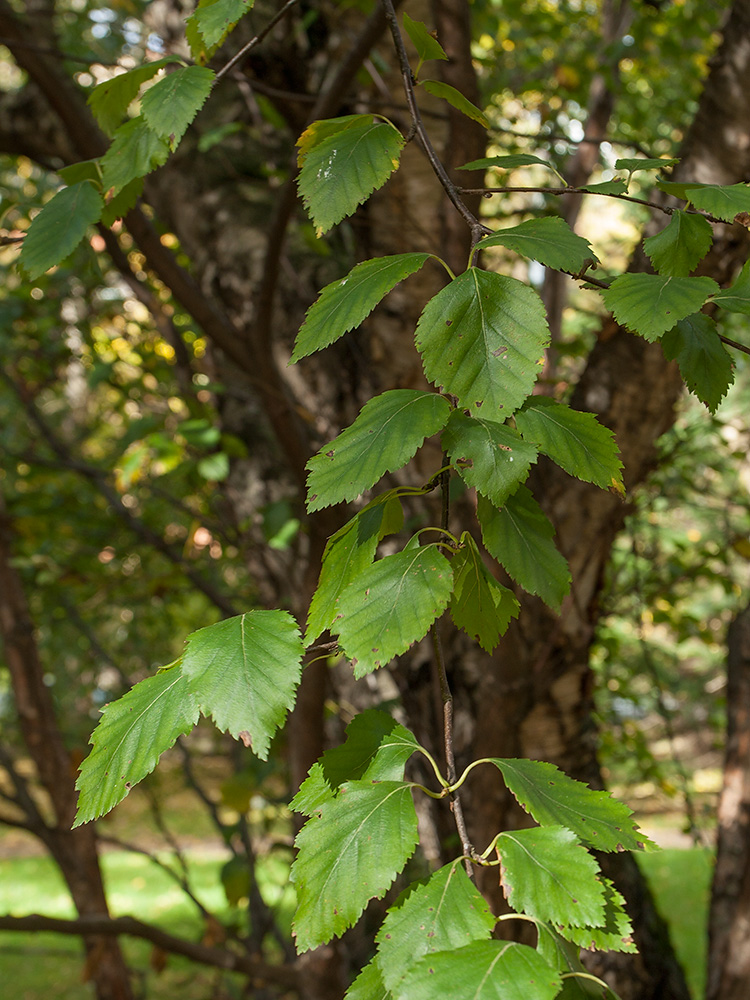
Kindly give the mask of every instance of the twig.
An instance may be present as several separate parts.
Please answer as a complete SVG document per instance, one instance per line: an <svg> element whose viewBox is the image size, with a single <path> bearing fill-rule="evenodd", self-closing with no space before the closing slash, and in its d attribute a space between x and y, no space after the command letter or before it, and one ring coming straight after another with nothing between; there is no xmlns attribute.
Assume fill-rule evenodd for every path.
<svg viewBox="0 0 750 1000"><path fill-rule="evenodd" d="M731 339L723 335L719 334L719 339L724 343L746 354L750 355L750 348Z"/></svg>
<svg viewBox="0 0 750 1000"><path fill-rule="evenodd" d="M275 26L286 14L291 9L300 1L298 0L288 0L285 4L269 22L262 31L243 46L236 55L229 60L217 73L214 81L214 85L242 60L250 51L266 37Z"/></svg>

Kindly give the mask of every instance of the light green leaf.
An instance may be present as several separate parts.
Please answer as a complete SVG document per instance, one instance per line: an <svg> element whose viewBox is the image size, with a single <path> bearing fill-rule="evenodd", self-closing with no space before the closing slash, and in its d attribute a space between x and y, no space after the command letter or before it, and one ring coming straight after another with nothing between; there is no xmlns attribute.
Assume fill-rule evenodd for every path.
<svg viewBox="0 0 750 1000"><path fill-rule="evenodd" d="M500 636L504 634L512 618L518 617L519 604L515 596L510 590L498 583L485 566L480 553L471 535L465 532L461 539L463 546L451 560L454 576L454 590L450 604L450 614L456 626L462 629L479 643L488 653L496 646Z"/></svg>
<svg viewBox="0 0 750 1000"><path fill-rule="evenodd" d="M214 0L209 3L201 2L188 20L188 24L193 21L207 48L214 48L219 45L242 17L252 8L254 0Z"/></svg>
<svg viewBox="0 0 750 1000"><path fill-rule="evenodd" d="M357 209L376 189L380 188L398 167L401 150L405 141L396 128L388 122L377 121L374 116L366 115L329 135L308 148L301 142L310 131L309 128L299 141L301 167L298 180L299 192L319 237Z"/></svg>
<svg viewBox="0 0 750 1000"><path fill-rule="evenodd" d="M168 139L171 149L175 149L187 129L210 94L216 76L210 68L199 66L188 66L179 68L148 89L141 102L142 114L148 126L162 139Z"/></svg>
<svg viewBox="0 0 750 1000"><path fill-rule="evenodd" d="M296 689L300 679L303 649L296 623L289 613L279 610L256 610L220 622L192 633L188 638L186 651L183 658L183 671L203 713L211 716L219 729L241 739L263 760L267 759L271 739L294 702Z"/></svg>
<svg viewBox="0 0 750 1000"><path fill-rule="evenodd" d="M495 924L495 919L486 902L467 876L461 860L456 860L433 873L428 880L406 891L389 911L377 935L378 951L376 961L380 969L385 986L398 995L400 982L416 961L431 953L460 948L472 942L489 939Z"/></svg>
<svg viewBox="0 0 750 1000"><path fill-rule="evenodd" d="M416 330L416 345L422 356L426 376L447 392L456 396L461 406L476 411L484 405L483 417L501 422L515 410L531 392L543 362L543 353L549 339L544 306L536 292L516 279L472 267L455 279L430 300L423 311Z"/></svg>
<svg viewBox="0 0 750 1000"><path fill-rule="evenodd" d="M110 147L101 159L102 177L102 185L105 192L112 190L115 195L132 181L149 173L166 162L169 154L169 145L149 128L144 118L140 116L129 121L117 129Z"/></svg>
<svg viewBox="0 0 750 1000"><path fill-rule="evenodd" d="M702 313L697 313L681 321L664 335L661 341L665 356L670 360L676 360L687 387L714 413L734 379L734 373L732 359L719 338L715 321Z"/></svg>
<svg viewBox="0 0 750 1000"><path fill-rule="evenodd" d="M616 161L615 166L615 170L624 170L631 174L637 171L644 170L661 170L676 165L680 159L672 158L666 159L654 158L621 158Z"/></svg>
<svg viewBox="0 0 750 1000"><path fill-rule="evenodd" d="M473 943L457 950L447 950L430 955L418 962L406 976L399 990L399 1000L435 1000L440 997L456 1000L555 1000L561 985L560 975L547 964L535 950L525 945L493 940Z"/></svg>
<svg viewBox="0 0 750 1000"><path fill-rule="evenodd" d="M632 821L632 812L624 803L612 798L606 791L594 790L583 783L570 778L551 763L524 759L493 759L492 762L501 770L506 785L524 809L542 826L562 825L573 832L586 844L596 849L609 852L641 849L647 846L653 846Z"/></svg>
<svg viewBox="0 0 750 1000"><path fill-rule="evenodd" d="M498 837L496 848L501 861L501 882L508 902L515 911L557 924L590 925L601 927L605 922L605 889L599 879L599 865L571 831L562 826L548 826L503 833Z"/></svg>
<svg viewBox="0 0 750 1000"><path fill-rule="evenodd" d="M477 489L499 507L527 477L531 466L538 457L537 449L512 428L494 421L468 416L459 411L453 411L442 437L442 442L453 463L464 462L458 468L461 477L468 485Z"/></svg>
<svg viewBox="0 0 750 1000"><path fill-rule="evenodd" d="M34 218L23 242L18 263L31 281L35 280L50 268L59 264L68 257L85 236L87 229L98 221L104 208L104 203L98 188L90 181L86 180L62 189L48 202Z"/></svg>
<svg viewBox="0 0 750 1000"><path fill-rule="evenodd" d="M122 697L104 708L102 717L91 738L93 749L82 764L76 786L80 792L75 827L108 812L127 795L131 788L154 769L161 755L174 744L178 736L187 734L199 720L198 701L188 688L187 680L178 664L140 682Z"/></svg>
<svg viewBox="0 0 750 1000"><path fill-rule="evenodd" d="M627 193L627 184L621 179L615 179L610 181L592 184L582 187L580 190L587 193L603 195L618 195Z"/></svg>
<svg viewBox="0 0 750 1000"><path fill-rule="evenodd" d="M298 903L294 921L294 933L299 954L324 943L354 924L370 899L382 897L414 851L418 841L417 820L409 783L394 781L351 781L342 785L337 796L321 805L318 813L307 822L296 838L297 856L290 873L296 890Z"/></svg>
<svg viewBox="0 0 750 1000"><path fill-rule="evenodd" d="M465 97L461 92L451 85L436 80L422 80L421 84L428 93L443 99L467 117L479 123L485 128L489 128L490 124L484 113Z"/></svg>
<svg viewBox="0 0 750 1000"><path fill-rule="evenodd" d="M463 170L472 170L481 169L486 170L494 168L504 170L512 170L522 166L538 164L554 170L550 162L533 154L505 154L496 156L476 159L457 168Z"/></svg>
<svg viewBox="0 0 750 1000"><path fill-rule="evenodd" d="M407 253L371 259L356 265L347 276L332 283L323 288L317 300L308 311L304 322L298 334L291 360L295 362L329 345L351 330L359 326L381 300L401 281L421 268L430 255L426 253Z"/></svg>
<svg viewBox="0 0 750 1000"><path fill-rule="evenodd" d="M613 432L600 424L594 414L574 410L547 397L538 396L531 398L515 416L516 424L524 438L534 443L540 450L571 475L605 489L612 489L623 494L622 465Z"/></svg>
<svg viewBox="0 0 750 1000"><path fill-rule="evenodd" d="M570 572L566 561L553 542L554 529L527 488L522 486L508 499L500 511L479 495L478 499L478 514L484 543L489 552L521 587L531 594L536 594L554 610L558 611L570 587Z"/></svg>
<svg viewBox="0 0 750 1000"><path fill-rule="evenodd" d="M387 391L368 401L354 422L307 463L309 469L307 507L310 512L347 500L352 500L370 488L387 472L399 469L411 459L426 438L440 431L447 421L450 411L449 402L436 394L420 390L399 389Z"/></svg>
<svg viewBox="0 0 750 1000"><path fill-rule="evenodd" d="M712 301L725 309L746 315L750 315L750 259L744 265L740 273L734 282L729 288L721 290L713 296Z"/></svg>
<svg viewBox="0 0 750 1000"><path fill-rule="evenodd" d="M723 186L717 185L686 185L686 198L694 207L724 221L732 222L738 214L750 212L750 186L744 183L739 183L732 185Z"/></svg>
<svg viewBox="0 0 750 1000"><path fill-rule="evenodd" d="M422 22L414 20L404 12L403 19L403 25L417 52L420 64L427 60L448 60L447 55L438 41L427 29L426 25Z"/></svg>
<svg viewBox="0 0 750 1000"><path fill-rule="evenodd" d="M713 230L711 224L701 215L679 211L674 211L668 226L659 233L644 240L644 248L655 269L662 275L683 276L689 275L708 252L713 242Z"/></svg>
<svg viewBox="0 0 750 1000"><path fill-rule="evenodd" d="M613 281L610 287L602 292L602 298L619 323L639 334L649 341L655 341L682 319L699 310L709 296L719 291L716 282L707 277L676 277L638 273L629 273L620 276Z"/></svg>
<svg viewBox="0 0 750 1000"><path fill-rule="evenodd" d="M177 56L172 55L146 64L102 82L93 89L87 101L99 125L107 135L112 136L121 124L129 105L137 96L143 84L152 78L167 65L180 61Z"/></svg>
<svg viewBox="0 0 750 1000"><path fill-rule="evenodd" d="M632 939L632 925L628 916L624 909L624 899L609 880L602 878L602 886L605 902L605 915L601 926L585 928L571 925L559 926L560 934L580 947L592 950L602 950L635 953L637 949Z"/></svg>
<svg viewBox="0 0 750 1000"><path fill-rule="evenodd" d="M388 663L393 657L406 651L413 643L422 639L433 623L446 607L452 590L453 580L450 564L433 544L390 555L376 562L356 578L342 593L339 599L339 614L331 629L339 632L341 647L352 663L356 677L360 677Z"/></svg>
<svg viewBox="0 0 750 1000"><path fill-rule="evenodd" d="M346 992L344 1000L392 1000L392 995L385 987L379 967L374 958L365 966Z"/></svg>
<svg viewBox="0 0 750 1000"><path fill-rule="evenodd" d="M492 235L483 238L476 244L475 249L481 250L496 246L503 246L528 258L538 261L546 266L574 274L579 274L598 261L587 240L577 235L564 220L557 217L530 220L513 227L500 230Z"/></svg>

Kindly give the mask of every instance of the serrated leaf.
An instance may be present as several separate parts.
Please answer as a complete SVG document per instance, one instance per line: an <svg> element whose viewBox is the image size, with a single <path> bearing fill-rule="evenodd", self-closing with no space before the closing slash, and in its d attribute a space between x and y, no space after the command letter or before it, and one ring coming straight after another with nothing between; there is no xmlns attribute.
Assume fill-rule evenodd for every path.
<svg viewBox="0 0 750 1000"><path fill-rule="evenodd" d="M398 995L400 982L416 961L431 953L460 948L472 942L489 939L496 921L486 902L465 873L463 860L456 860L433 873L428 880L407 891L389 910L377 936L378 950L376 961L380 969L385 986Z"/></svg>
<svg viewBox="0 0 750 1000"><path fill-rule="evenodd" d="M296 623L289 613L279 610L256 610L220 622L192 633L188 638L183 661L183 671L204 715L210 715L219 729L251 745L254 753L263 760L267 759L271 739L294 702L296 689L300 679L303 649Z"/></svg>
<svg viewBox="0 0 750 1000"><path fill-rule="evenodd" d="M531 398L515 416L516 425L524 438L532 442L545 454L568 473L602 488L623 492L622 467L616 442L612 431L600 424L594 414L575 410L550 398L538 396Z"/></svg>
<svg viewBox="0 0 750 1000"><path fill-rule="evenodd" d="M562 989L554 1000L618 1000L618 997L607 988L587 978L588 974L580 959L580 948L565 939L549 924L537 924L538 936L537 949L548 964L562 972L566 970L580 975L570 976L564 979Z"/></svg>
<svg viewBox="0 0 750 1000"><path fill-rule="evenodd" d="M637 273L620 275L602 294L605 303L618 322L644 337L648 341L655 341L682 319L699 310L709 296L716 293L718 285L709 277L677 277Z"/></svg>
<svg viewBox="0 0 750 1000"><path fill-rule="evenodd" d="M169 145L149 128L144 118L140 116L129 121L116 130L111 146L101 159L102 177L102 185L105 192L112 190L115 195L137 178L143 177L166 162L169 154Z"/></svg>
<svg viewBox="0 0 750 1000"><path fill-rule="evenodd" d="M553 542L554 529L527 488L521 485L500 510L478 495L478 513L484 544L489 552L521 587L531 594L536 594L555 611L559 611L563 599L569 591L571 577L567 562Z"/></svg>
<svg viewBox="0 0 750 1000"><path fill-rule="evenodd" d="M454 1000L554 1000L560 990L561 978L534 949L524 945L493 940L473 943L460 949L440 952L422 959L406 976L399 990L399 1000L435 1000L442 997Z"/></svg>
<svg viewBox="0 0 750 1000"><path fill-rule="evenodd" d="M428 30L424 23L412 19L408 14L404 13L403 18L403 25L417 52L420 64L427 60L447 60L448 56L438 41Z"/></svg>
<svg viewBox="0 0 750 1000"><path fill-rule="evenodd" d="M477 159L456 168L462 170L490 169L513 170L517 167L538 164L554 170L550 162L532 154L505 154L496 156Z"/></svg>
<svg viewBox="0 0 750 1000"><path fill-rule="evenodd" d="M618 195L627 193L627 184L620 178L609 181L592 184L582 187L580 190L586 193L604 195Z"/></svg>
<svg viewBox="0 0 750 1000"><path fill-rule="evenodd" d="M461 406L476 411L484 405L483 417L501 422L515 410L531 392L542 365L544 349L550 339L544 306L536 292L516 279L472 267L455 279L430 300L423 311L416 330L416 345L422 356L426 376L447 392L456 396Z"/></svg>
<svg viewBox="0 0 750 1000"><path fill-rule="evenodd" d="M201 2L188 20L188 24L193 21L207 48L215 48L221 43L229 32L246 13L252 8L254 0L214 0L208 3Z"/></svg>
<svg viewBox="0 0 750 1000"><path fill-rule="evenodd" d="M216 76L211 69L201 66L189 66L177 69L147 90L141 101L142 114L149 128L160 137L169 141L171 149L175 149L187 129L210 94Z"/></svg>
<svg viewBox="0 0 750 1000"><path fill-rule="evenodd" d="M298 149L297 161L299 168L303 166L308 153L314 148L339 133L353 126L368 124L373 121L372 115L362 114L354 114L315 121L309 124L297 140L296 145Z"/></svg>
<svg viewBox="0 0 750 1000"><path fill-rule="evenodd" d="M609 880L602 877L602 883L605 905L605 911L603 923L595 927L557 926L560 934L580 947L592 950L602 950L635 953L637 949L632 939L632 925L624 907L625 900Z"/></svg>
<svg viewBox="0 0 750 1000"><path fill-rule="evenodd" d="M485 566L480 553L472 537L466 531L462 537L463 546L451 561L454 575L454 590L450 604L450 613L455 625L465 631L488 652L492 651L510 623L511 618L517 617L520 606L514 594L507 588L498 583Z"/></svg>
<svg viewBox="0 0 750 1000"><path fill-rule="evenodd" d="M171 747L179 736L189 733L199 719L198 701L189 689L187 679L178 664L138 683L122 697L106 706L101 719L91 738L93 749L82 764L76 786L79 796L75 827L108 812L127 795L131 787L153 771L162 753Z"/></svg>
<svg viewBox="0 0 750 1000"><path fill-rule="evenodd" d="M531 466L539 456L536 447L522 438L517 430L495 421L467 416L458 410L450 414L447 426L442 436L442 444L454 464L461 462L466 463L458 466L458 470L463 480L470 486L477 489L500 507L518 485L526 480Z"/></svg>
<svg viewBox="0 0 750 1000"><path fill-rule="evenodd" d="M715 413L723 397L734 380L734 372L732 359L720 340L714 320L702 313L697 313L682 321L664 335L661 341L665 356L670 360L676 360L687 387L707 406L711 413Z"/></svg>
<svg viewBox="0 0 750 1000"><path fill-rule="evenodd" d="M96 86L89 95L87 102L99 125L107 135L112 136L121 124L129 105L137 96L143 84L154 77L165 66L180 61L177 56L168 56L162 59L148 63L104 81Z"/></svg>
<svg viewBox="0 0 750 1000"><path fill-rule="evenodd" d="M615 163L615 170L624 170L631 174L634 172L644 170L659 170L676 165L680 159L672 158L666 159L654 158L620 158Z"/></svg>
<svg viewBox="0 0 750 1000"><path fill-rule="evenodd" d="M99 187L101 178L98 159L81 161L60 168L56 171L66 185L71 186L86 180L91 180Z"/></svg>
<svg viewBox="0 0 750 1000"><path fill-rule="evenodd" d="M746 315L750 315L750 259L743 266L740 273L732 285L726 289L722 289L714 295L712 301L725 309Z"/></svg>
<svg viewBox="0 0 750 1000"><path fill-rule="evenodd" d="M412 734L384 711L369 708L355 717L346 729L346 743L330 749L314 764L291 804L291 808L306 815L313 815L323 802L333 797L344 782L350 780L403 781L406 762L421 747Z"/></svg>
<svg viewBox="0 0 750 1000"><path fill-rule="evenodd" d="M713 230L711 224L701 215L679 211L674 211L668 226L659 233L644 240L644 250L651 260L655 269L662 275L683 276L689 275L708 252L713 242Z"/></svg>
<svg viewBox="0 0 750 1000"><path fill-rule="evenodd" d="M574 833L562 826L547 826L502 833L497 840L496 847L501 863L501 883L508 902L515 911L557 924L591 925L599 927L605 923L605 890L598 877L600 869L594 858L582 845Z"/></svg>
<svg viewBox="0 0 750 1000"><path fill-rule="evenodd" d="M385 987L379 967L374 958L365 966L346 992L344 1000L392 1000L392 995Z"/></svg>
<svg viewBox="0 0 750 1000"><path fill-rule="evenodd" d="M414 643L423 638L433 623L446 607L452 590L453 580L450 564L433 544L389 555L373 564L342 592L338 604L339 613L331 629L338 631L341 647L352 663L355 677L360 677L388 663L395 656L404 652Z"/></svg>
<svg viewBox="0 0 750 1000"><path fill-rule="evenodd" d="M608 792L592 789L583 783L569 777L551 763L524 759L492 759L502 773L505 783L522 807L542 826L563 826L575 833L582 842L596 849L609 852L641 849L647 846L653 846L632 821L632 811L623 803L611 797Z"/></svg>
<svg viewBox="0 0 750 1000"><path fill-rule="evenodd" d="M107 202L101 217L102 224L106 226L112 226L115 221L124 217L136 204L143 190L143 178L139 177L129 183L116 195Z"/></svg>
<svg viewBox="0 0 750 1000"><path fill-rule="evenodd" d="M301 167L298 179L299 192L319 237L357 209L375 190L381 187L398 167L401 150L406 142L394 126L366 115L329 135L309 147L301 141L310 130L309 128L299 142Z"/></svg>
<svg viewBox="0 0 750 1000"><path fill-rule="evenodd" d="M436 80L422 80L421 84L428 93L443 99L467 117L477 122L485 128L489 128L490 124L484 113L465 97L461 92L451 85Z"/></svg>
<svg viewBox="0 0 750 1000"><path fill-rule="evenodd" d="M309 469L307 507L310 512L347 500L352 500L373 486L386 472L398 470L412 458L425 439L441 430L447 421L450 411L450 404L437 394L420 390L398 389L387 391L368 401L354 422L307 463Z"/></svg>
<svg viewBox="0 0 750 1000"><path fill-rule="evenodd" d="M394 781L350 781L341 786L337 797L322 804L318 813L307 822L296 838L297 855L290 876L297 893L298 905L294 920L294 932L298 952L302 953L337 936L355 923L370 899L382 897L414 851L418 840L417 819L409 783Z"/></svg>
<svg viewBox="0 0 750 1000"><path fill-rule="evenodd" d="M724 221L732 222L737 214L750 212L750 186L744 183L739 183L732 185L723 186L717 185L686 185L686 198L694 207Z"/></svg>
<svg viewBox="0 0 750 1000"><path fill-rule="evenodd" d="M402 280L419 270L431 255L427 253L406 253L372 259L358 264L345 277L331 283L323 288L318 298L308 311L304 322L298 333L291 361L295 362L333 343L347 332L359 326L381 300Z"/></svg>
<svg viewBox="0 0 750 1000"><path fill-rule="evenodd" d="M34 218L24 239L19 258L19 265L32 281L67 258L84 237L88 228L99 220L104 208L104 202L98 189L91 181L86 180L60 190L41 210Z"/></svg>
<svg viewBox="0 0 750 1000"><path fill-rule="evenodd" d="M475 250L482 250L497 246L503 246L528 258L538 261L548 267L576 274L580 273L598 261L587 239L577 235L564 220L557 217L530 220L513 227L501 230L480 240L475 246Z"/></svg>
<svg viewBox="0 0 750 1000"><path fill-rule="evenodd" d="M391 504L395 504L403 521L403 510L394 490L377 497L329 539L324 552L319 581L310 605L304 646L309 646L333 621L336 614L336 602L342 590L374 560L377 544L384 535L384 526L399 531L401 526L393 513ZM387 514L391 522L389 526L383 524Z"/></svg>

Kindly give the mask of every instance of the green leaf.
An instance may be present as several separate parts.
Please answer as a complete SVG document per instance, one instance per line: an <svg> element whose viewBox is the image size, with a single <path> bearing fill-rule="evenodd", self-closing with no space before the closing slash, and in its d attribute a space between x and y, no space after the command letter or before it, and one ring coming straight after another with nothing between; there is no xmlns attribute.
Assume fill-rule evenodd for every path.
<svg viewBox="0 0 750 1000"><path fill-rule="evenodd" d="M167 65L181 61L177 56L172 55L156 61L147 63L127 72L120 74L97 85L89 95L87 102L99 125L107 135L112 136L121 124L130 104L137 96L143 84L152 78Z"/></svg>
<svg viewBox="0 0 750 1000"><path fill-rule="evenodd" d="M462 537L463 546L451 561L454 575L454 590L450 604L450 614L456 626L462 629L480 644L487 652L491 652L507 629L511 619L518 616L519 604L515 596L510 590L498 583L485 566L478 548L470 534L466 531Z"/></svg>
<svg viewBox="0 0 750 1000"><path fill-rule="evenodd" d="M599 879L599 865L570 830L559 826L548 826L502 833L497 840L496 848L501 861L501 882L508 902L515 911L558 924L603 926L605 919L605 889Z"/></svg>
<svg viewBox="0 0 750 1000"><path fill-rule="evenodd" d="M392 1000L392 995L385 987L379 967L374 958L365 966L346 992L344 1000Z"/></svg>
<svg viewBox="0 0 750 1000"><path fill-rule="evenodd" d="M188 733L198 721L199 711L197 700L190 690L182 670L177 664L138 683L122 697L104 708L102 717L91 738L93 749L82 764L76 786L80 793L75 822L78 826L108 812L127 795L131 788L154 769L162 753L171 747L179 736Z"/></svg>
<svg viewBox="0 0 750 1000"><path fill-rule="evenodd" d="M199 66L188 66L179 68L148 89L141 101L142 114L147 124L160 138L169 140L171 150L175 149L187 129L210 94L215 78L214 72L210 68Z"/></svg>
<svg viewBox="0 0 750 1000"><path fill-rule="evenodd" d="M69 256L84 237L88 228L99 220L105 205L97 187L90 181L86 180L61 190L48 202L34 218L23 242L18 263L30 280L34 280Z"/></svg>
<svg viewBox="0 0 750 1000"><path fill-rule="evenodd" d="M734 373L732 359L719 338L715 321L702 313L697 313L682 321L664 335L661 341L665 356L670 360L676 360L687 387L707 406L711 413L715 413L723 397L734 380Z"/></svg>
<svg viewBox="0 0 750 1000"><path fill-rule="evenodd" d="M220 622L191 633L183 659L183 671L188 680L191 692L197 697L202 713L211 716L219 729L241 739L263 760L267 759L270 740L292 706L300 678L303 649L296 623L288 612L256 610Z"/></svg>
<svg viewBox="0 0 750 1000"><path fill-rule="evenodd" d="M421 84L428 93L443 99L467 117L479 123L485 128L489 128L490 124L484 113L465 97L461 92L451 85L436 80L422 80Z"/></svg>
<svg viewBox="0 0 750 1000"><path fill-rule="evenodd" d="M739 183L732 185L723 186L715 185L687 185L686 196L688 201L696 208L724 221L732 222L738 214L750 212L750 186L744 183Z"/></svg>
<svg viewBox="0 0 750 1000"><path fill-rule="evenodd" d="M666 159L654 158L621 158L616 161L615 166L615 170L624 170L631 174L634 172L642 170L661 170L676 165L680 159L672 158Z"/></svg>
<svg viewBox="0 0 750 1000"><path fill-rule="evenodd" d="M412 19L408 14L404 13L403 18L403 25L417 52L420 64L427 60L447 60L448 56L436 38L431 35L424 23Z"/></svg>
<svg viewBox="0 0 750 1000"><path fill-rule="evenodd" d="M586 844L598 850L610 852L614 851L642 849L647 846L653 846L632 821L632 812L625 804L613 798L605 791L593 790L583 783L570 778L551 763L524 759L492 759L502 773L505 783L522 807L542 826L562 825L573 832Z"/></svg>
<svg viewBox="0 0 750 1000"><path fill-rule="evenodd" d="M517 167L538 164L555 170L549 161L532 154L505 154L496 156L476 159L457 168L463 170L472 170L481 169L486 170L494 168L504 170L513 170Z"/></svg>
<svg viewBox="0 0 750 1000"><path fill-rule="evenodd" d="M409 389L387 390L367 402L354 422L307 463L309 469L307 507L310 512L347 500L352 500L373 486L386 472L398 470L410 460L426 438L440 431L448 420L451 405L436 393Z"/></svg>
<svg viewBox="0 0 750 1000"><path fill-rule="evenodd" d="M459 399L460 405L473 411L485 406L484 415L492 420L503 420L519 407L532 390L543 361L543 353L549 339L544 306L536 292L516 279L472 267L455 279L430 300L423 311L416 330L416 345L422 356L426 377Z"/></svg>
<svg viewBox="0 0 750 1000"><path fill-rule="evenodd" d="M744 265L740 273L734 282L729 288L721 290L713 296L713 302L725 309L746 315L750 315L750 259Z"/></svg>
<svg viewBox="0 0 750 1000"><path fill-rule="evenodd" d="M81 161L60 168L56 171L66 185L71 186L86 180L90 180L94 182L98 188L100 186L101 178L98 159Z"/></svg>
<svg viewBox="0 0 750 1000"><path fill-rule="evenodd" d="M404 652L415 642L423 638L432 624L447 606L453 583L451 565L433 544L393 554L378 561L358 576L342 593L339 599L339 614L332 628L338 631L342 649L351 661L357 678L387 664L395 656Z"/></svg>
<svg viewBox="0 0 750 1000"><path fill-rule="evenodd" d="M353 126L369 124L373 121L373 116L365 114L356 114L315 121L309 124L297 140L296 144L298 148L298 167L302 167L309 152L316 147L341 132Z"/></svg>
<svg viewBox="0 0 750 1000"><path fill-rule="evenodd" d="M304 146L300 144L301 167L298 179L299 192L319 237L357 209L376 189L380 188L398 167L400 154L405 140L394 126L387 122L377 121L372 115L365 115L318 142L303 154Z"/></svg>
<svg viewBox="0 0 750 1000"><path fill-rule="evenodd" d="M193 21L207 48L214 48L219 45L242 17L252 8L254 0L214 0L209 3L201 2L188 20L188 24Z"/></svg>
<svg viewBox="0 0 750 1000"><path fill-rule="evenodd" d="M150 129L142 115L129 121L117 129L110 147L101 159L102 177L102 185L105 192L112 190L115 195L132 181L149 173L166 162L169 154L168 144Z"/></svg>
<svg viewBox="0 0 750 1000"><path fill-rule="evenodd" d="M632 939L632 925L628 916L624 909L624 899L609 880L602 878L602 885L605 903L605 914L601 926L584 928L570 925L559 926L560 934L580 947L592 950L601 950L634 953L638 951Z"/></svg>
<svg viewBox="0 0 750 1000"><path fill-rule="evenodd" d="M135 205L143 190L143 178L139 177L130 182L117 194L107 202L101 217L102 225L111 226L119 219L124 218Z"/></svg>
<svg viewBox="0 0 750 1000"><path fill-rule="evenodd" d="M383 528L386 515L394 518L393 507L394 503L402 521L403 510L394 490L377 497L329 539L323 557L319 582L310 604L304 646L309 646L326 629L330 627L337 613L337 601L343 589L367 567L373 562L378 542L383 536ZM399 530L401 525L396 519L389 527Z"/></svg>
<svg viewBox="0 0 750 1000"><path fill-rule="evenodd" d="M587 193L603 195L618 195L627 193L627 184L623 180L618 178L610 181L592 184L582 187L580 190Z"/></svg>
<svg viewBox="0 0 750 1000"><path fill-rule="evenodd" d="M378 950L376 961L381 971L385 986L398 995L400 982L412 966L425 955L460 948L472 942L489 939L495 924L495 919L486 902L467 876L461 860L456 860L433 873L428 880L407 891L389 910L377 936Z"/></svg>
<svg viewBox="0 0 750 1000"><path fill-rule="evenodd" d="M623 494L622 465L613 432L599 423L594 414L574 410L547 397L538 396L531 398L515 416L516 424L524 438L534 443L540 450L571 475L605 489L612 489Z"/></svg>
<svg viewBox="0 0 750 1000"><path fill-rule="evenodd" d="M427 957L418 962L406 976L399 990L399 1000L435 1000L440 997L455 1000L549 1000L555 1000L561 985L560 975L533 949L525 945L493 940L473 943L457 950L446 950Z"/></svg>
<svg viewBox="0 0 750 1000"><path fill-rule="evenodd" d="M570 587L570 572L566 561L553 542L554 529L527 488L521 485L514 495L507 500L502 510L498 510L480 495L478 499L478 514L484 543L491 555L498 560L512 578L529 593L536 594L554 610L558 611Z"/></svg>
<svg viewBox="0 0 750 1000"><path fill-rule="evenodd" d="M295 362L329 345L351 330L359 326L375 307L400 281L419 270L431 255L426 253L408 253L371 259L356 265L348 275L324 287L317 300L308 311L304 322L298 334L291 360Z"/></svg>
<svg viewBox="0 0 750 1000"><path fill-rule="evenodd" d="M477 251L496 246L503 246L528 258L538 261L548 267L576 274L580 273L597 262L597 258L587 240L577 235L564 220L558 217L529 220L517 226L501 230L480 240L475 247Z"/></svg>
<svg viewBox="0 0 750 1000"><path fill-rule="evenodd" d="M417 819L409 783L394 781L351 781L342 785L337 796L321 805L318 813L307 822L296 838L298 854L290 873L299 899L294 921L294 932L299 954L324 943L354 924L370 899L382 897L414 851L418 840Z"/></svg>
<svg viewBox="0 0 750 1000"><path fill-rule="evenodd" d="M628 273L620 276L613 281L610 287L602 292L602 298L619 323L639 334L649 341L655 341L682 319L699 310L708 297L718 290L717 283L707 277L676 277L637 273Z"/></svg>
<svg viewBox="0 0 750 1000"><path fill-rule="evenodd" d="M662 275L687 276L692 271L708 252L713 242L713 230L711 224L701 215L679 211L674 211L668 226L659 233L644 240L644 248L655 269Z"/></svg>
<svg viewBox="0 0 750 1000"><path fill-rule="evenodd" d="M469 486L477 489L499 506L514 492L518 485L526 480L531 466L538 457L537 449L512 428L494 421L468 416L459 411L452 411L441 441L453 463L466 463L457 467L462 478Z"/></svg>

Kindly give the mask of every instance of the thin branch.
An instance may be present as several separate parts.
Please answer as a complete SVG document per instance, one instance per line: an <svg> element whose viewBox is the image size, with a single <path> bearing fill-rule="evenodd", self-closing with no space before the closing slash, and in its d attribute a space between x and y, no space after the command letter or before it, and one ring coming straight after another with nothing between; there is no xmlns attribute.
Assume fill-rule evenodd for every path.
<svg viewBox="0 0 750 1000"><path fill-rule="evenodd" d="M731 339L723 335L719 334L719 339L726 344L746 354L750 355L750 348Z"/></svg>
<svg viewBox="0 0 750 1000"><path fill-rule="evenodd" d="M236 55L229 60L217 73L214 81L214 85L232 69L258 44L266 37L275 26L300 0L288 0L285 4L269 22L262 31L243 46Z"/></svg>
<svg viewBox="0 0 750 1000"><path fill-rule="evenodd" d="M620 193L588 191L584 188L569 186L554 187L524 186L509 186L477 188L460 188L456 189L462 194L481 194L486 195L508 193L538 193L557 196L573 194L590 194L622 200L634 203L660 211L667 215L671 216L676 209L650 201ZM721 222L721 220L704 213L697 214L704 214L705 218L712 222Z"/></svg>

